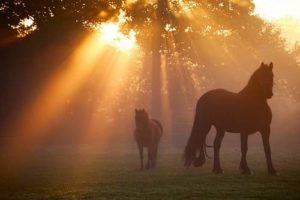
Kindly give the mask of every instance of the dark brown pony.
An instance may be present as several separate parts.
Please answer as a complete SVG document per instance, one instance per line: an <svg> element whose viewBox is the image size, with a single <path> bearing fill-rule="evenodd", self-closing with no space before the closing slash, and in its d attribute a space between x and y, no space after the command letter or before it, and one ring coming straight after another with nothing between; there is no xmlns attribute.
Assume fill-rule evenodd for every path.
<svg viewBox="0 0 300 200"><path fill-rule="evenodd" d="M243 174L249 174L250 170L248 167L246 159L247 148L247 140L249 135L257 132L261 133L267 164L269 174L276 174L272 163L270 146L269 142L270 132L270 125L272 118L272 113L266 99L270 99L273 95L273 64L267 65L262 63L260 67L254 72L245 88L238 93L235 93L220 89L213 90L206 93L198 100L194 122L191 134L186 146L184 154L185 166L189 166L193 163L194 166L200 166L204 164L206 159L205 154L206 142L205 144L206 137L212 125L216 128L217 132L214 142L214 164L213 173L222 173L223 171L220 164L219 153L220 148L225 132L240 133L241 145L241 150L242 154L240 164L240 168ZM199 153L197 158L197 153Z"/></svg>
<svg viewBox="0 0 300 200"><path fill-rule="evenodd" d="M149 119L148 113L144 110L145 109L139 110L135 109L135 116L136 128L134 132L134 136L138 146L140 157L140 169L142 170L144 169L143 158L143 149L144 147L148 148L148 161L146 165L146 169L154 168L156 165L158 146L159 141L162 135L163 130L162 126L160 122L154 119Z"/></svg>

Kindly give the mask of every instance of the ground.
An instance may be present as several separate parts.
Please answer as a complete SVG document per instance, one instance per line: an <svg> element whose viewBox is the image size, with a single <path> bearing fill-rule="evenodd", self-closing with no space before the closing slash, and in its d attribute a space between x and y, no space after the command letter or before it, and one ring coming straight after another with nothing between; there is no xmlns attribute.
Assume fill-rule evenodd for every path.
<svg viewBox="0 0 300 200"><path fill-rule="evenodd" d="M241 175L238 169L240 151L237 144L232 149L226 144L222 151L221 158L224 175L215 175L211 173L213 159L209 159L202 168L185 169L181 160L182 152L180 148L172 147L162 144L160 151L157 169L142 172L138 170L139 164L138 155L134 145L127 148L123 147L117 150L98 150L87 145L71 146L60 145L47 147L47 150L34 152L29 159L24 160L17 172L8 168L1 170L0 185L0 199L10 200L25 199L31 200L36 199L173 199L280 199L300 199L300 159L296 156L298 151L294 148L277 148L273 153L274 163L279 173L278 176L267 176L266 166L262 148L258 145L249 150L248 163L253 173L252 175Z"/></svg>

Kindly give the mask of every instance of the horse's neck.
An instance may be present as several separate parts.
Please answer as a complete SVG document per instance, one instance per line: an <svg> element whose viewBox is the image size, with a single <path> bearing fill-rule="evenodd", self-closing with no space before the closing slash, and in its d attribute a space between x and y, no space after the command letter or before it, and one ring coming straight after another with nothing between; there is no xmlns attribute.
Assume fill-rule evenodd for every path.
<svg viewBox="0 0 300 200"><path fill-rule="evenodd" d="M148 120L147 123L143 124L143 125L138 127L137 125L137 128L141 133L145 133L149 131L150 125L150 120Z"/></svg>
<svg viewBox="0 0 300 200"><path fill-rule="evenodd" d="M266 98L261 95L258 91L257 87L253 84L247 84L245 88L244 88L238 93L241 97L242 98L246 100L247 101L255 102L260 103L264 103L266 102Z"/></svg>

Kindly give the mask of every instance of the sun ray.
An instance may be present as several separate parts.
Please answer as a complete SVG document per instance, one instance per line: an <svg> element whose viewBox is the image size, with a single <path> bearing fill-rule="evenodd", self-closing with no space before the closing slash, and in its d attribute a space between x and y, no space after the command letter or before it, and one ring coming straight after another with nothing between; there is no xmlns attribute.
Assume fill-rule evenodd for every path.
<svg viewBox="0 0 300 200"><path fill-rule="evenodd" d="M7 151L10 153L19 153L19 158L25 159L24 153L30 154L30 149L34 148L34 145L43 137L43 133L54 121L59 114L63 112L67 101L69 101L73 97L95 68L95 62L100 54L104 50L103 46L96 44L93 36L88 36L75 51L70 60L61 66L62 69L52 76L48 82L43 88L41 93L28 105L24 106L25 109L20 113L20 117L13 122L8 130L13 134L13 140L7 142ZM24 151L23 147L28 148Z"/></svg>
<svg viewBox="0 0 300 200"><path fill-rule="evenodd" d="M115 59L111 65L111 69L109 72L100 84L104 84L99 92L99 102L95 106L96 113L92 117L87 128L87 133L84 137L79 140L84 141L91 141L94 139L98 138L98 141L103 141L107 139L109 135L106 133L110 131L108 131L106 125L110 124L110 120L114 120L113 115L116 111L120 109L119 107L116 107L116 103L122 100L117 97L122 87L127 87L122 84L122 78L130 73L130 68L128 65L131 57L122 53L124 55L114 55Z"/></svg>

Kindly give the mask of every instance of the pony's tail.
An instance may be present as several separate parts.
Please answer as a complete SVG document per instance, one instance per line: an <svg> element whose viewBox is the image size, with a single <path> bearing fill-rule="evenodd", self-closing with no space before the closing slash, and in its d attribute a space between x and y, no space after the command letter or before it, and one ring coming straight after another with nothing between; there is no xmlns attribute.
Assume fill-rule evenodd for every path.
<svg viewBox="0 0 300 200"><path fill-rule="evenodd" d="M184 165L187 167L191 167L190 166L194 161L196 158L196 156L197 150L199 146L198 141L199 143L199 138L200 136L198 131L200 126L200 116L199 112L196 111L196 112L193 125L191 134L188 140L187 144L185 148L183 157L184 161Z"/></svg>
<svg viewBox="0 0 300 200"><path fill-rule="evenodd" d="M206 150L207 147L213 147L206 144L206 137L207 133L205 133L205 129L206 128L201 126L201 118L199 110L196 110L192 131L185 149L183 158L185 163L184 165L189 168L192 163L195 167L202 166L205 162L207 157L208 159L209 157ZM197 154L199 150L199 155L197 158Z"/></svg>

